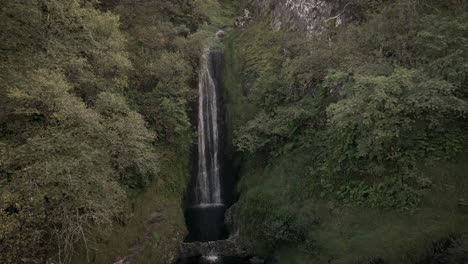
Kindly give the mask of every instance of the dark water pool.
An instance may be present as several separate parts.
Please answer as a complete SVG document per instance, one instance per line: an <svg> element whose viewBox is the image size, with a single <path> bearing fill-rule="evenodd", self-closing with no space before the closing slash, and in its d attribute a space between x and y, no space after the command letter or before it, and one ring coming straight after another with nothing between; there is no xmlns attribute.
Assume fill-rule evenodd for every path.
<svg viewBox="0 0 468 264"><path fill-rule="evenodd" d="M185 215L186 222L189 232L186 242L190 242L199 241L203 242L220 240L225 239L228 237L227 229L224 223L224 215L226 208L222 205L208 205L204 206L202 205L189 208L186 210Z"/></svg>

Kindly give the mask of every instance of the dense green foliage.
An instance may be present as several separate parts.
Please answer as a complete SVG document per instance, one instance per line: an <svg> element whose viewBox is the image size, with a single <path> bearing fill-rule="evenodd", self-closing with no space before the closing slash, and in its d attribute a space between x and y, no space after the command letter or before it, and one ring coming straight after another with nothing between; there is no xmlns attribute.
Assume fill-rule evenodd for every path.
<svg viewBox="0 0 468 264"><path fill-rule="evenodd" d="M0 58L2 62L0 76L0 263L25 263L68 262L78 245L88 251L105 238L114 225L129 221L135 194L141 193L151 183L156 202L147 207L160 210L174 201L179 202L186 186L189 154L193 133L188 117L190 101L193 97L190 87L196 77L198 58L204 40L196 34L199 24L206 20L206 16L196 10L193 1L127 1L49 0L19 1L7 0L0 3ZM183 215L178 211L172 220L179 229L168 232L167 236L184 233L179 223ZM146 212L140 216L148 218L151 212ZM137 233L127 239L137 240Z"/></svg>
<svg viewBox="0 0 468 264"><path fill-rule="evenodd" d="M131 247L138 263L169 263L185 233L181 203L186 187L194 134L190 119L192 101L196 98L197 65L202 48L207 45L226 49L224 74L228 154L241 173L240 200L231 208L243 243L265 257L283 263L424 263L425 259L440 254L446 263L461 263L468 252L468 184L466 159L468 155L468 7L465 1L371 0L349 1L355 21L337 28L331 20L328 30L319 35L306 37L300 32L272 32L270 18L258 17L243 29L231 28L233 15L241 14L244 1L188 0L33 0L27 1L3 0L0 4L0 211L0 263L111 263L125 256ZM229 32L225 43L215 41L214 32L221 28ZM151 234L141 239L150 226Z"/></svg>
<svg viewBox="0 0 468 264"><path fill-rule="evenodd" d="M461 201L466 201L467 178L461 174L467 167L459 166L466 158L468 122L468 49L466 3L454 2L400 0L396 1L355 1L353 7L360 16L357 22L340 28L330 27L326 33L306 39L299 33L271 32L270 25L259 18L244 31L231 37L234 48L226 50L228 63L239 65L229 69L236 72L226 81L229 123L235 131L234 143L245 154L240 187L241 199L234 209L240 221L241 238L268 256L289 256L282 263L322 263L334 258L340 263L362 263L379 257L394 263L415 263L421 255L430 254L432 242L454 234L459 237L467 232L467 216L458 208ZM414 223L418 223L424 231L410 232ZM393 232L408 234L406 238L395 237ZM360 226L353 214L362 215ZM432 196L438 197L439 203L432 201ZM438 172L435 166L440 166L444 169ZM241 85L233 82L236 77ZM396 214L402 220L395 221Z"/></svg>

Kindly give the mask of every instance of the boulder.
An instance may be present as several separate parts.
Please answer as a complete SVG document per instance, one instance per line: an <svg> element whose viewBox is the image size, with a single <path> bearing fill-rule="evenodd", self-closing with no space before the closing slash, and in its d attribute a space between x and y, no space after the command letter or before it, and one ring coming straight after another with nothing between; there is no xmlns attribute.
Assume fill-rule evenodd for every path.
<svg viewBox="0 0 468 264"><path fill-rule="evenodd" d="M223 30L218 30L216 33L216 37L219 39L223 39L226 35L226 32Z"/></svg>

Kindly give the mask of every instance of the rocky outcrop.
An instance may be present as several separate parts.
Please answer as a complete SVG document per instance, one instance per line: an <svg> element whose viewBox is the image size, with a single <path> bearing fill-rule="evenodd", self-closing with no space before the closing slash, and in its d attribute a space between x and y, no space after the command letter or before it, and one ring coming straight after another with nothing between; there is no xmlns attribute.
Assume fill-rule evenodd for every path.
<svg viewBox="0 0 468 264"><path fill-rule="evenodd" d="M201 256L209 255L216 251L217 255L225 257L226 256L233 256L241 258L247 258L253 256L253 254L242 247L241 247L236 238L230 238L226 240L213 241L207 242L199 242L183 243L180 248L179 257L183 259L186 258Z"/></svg>
<svg viewBox="0 0 468 264"><path fill-rule="evenodd" d="M305 32L312 35L322 33L330 26L339 26L348 23L353 20L352 7L350 0L250 0L251 4L257 12L264 15L268 13L272 18L272 26L273 30L278 31L285 28L292 30Z"/></svg>
<svg viewBox="0 0 468 264"><path fill-rule="evenodd" d="M252 18L251 14L250 16L250 11L248 9L244 9L244 15L242 16L236 17L234 25L235 23L236 28L244 28L244 27Z"/></svg>

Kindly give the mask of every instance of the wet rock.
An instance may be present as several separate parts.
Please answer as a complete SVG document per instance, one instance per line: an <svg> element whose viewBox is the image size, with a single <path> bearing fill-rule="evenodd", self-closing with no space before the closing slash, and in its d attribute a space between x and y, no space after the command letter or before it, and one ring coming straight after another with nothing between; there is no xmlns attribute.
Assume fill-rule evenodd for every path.
<svg viewBox="0 0 468 264"><path fill-rule="evenodd" d="M222 240L206 242L200 242L182 243L179 252L179 258L183 259L200 256L208 255L212 252L216 252L217 255L222 256L230 256L244 258L253 256L253 254L241 246L237 239L233 237L226 240Z"/></svg>

